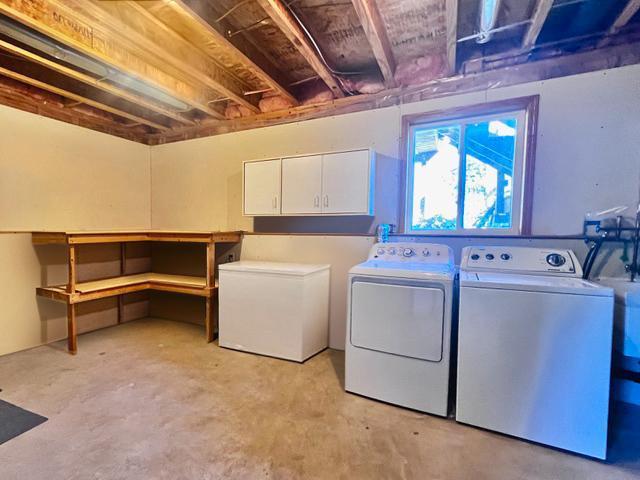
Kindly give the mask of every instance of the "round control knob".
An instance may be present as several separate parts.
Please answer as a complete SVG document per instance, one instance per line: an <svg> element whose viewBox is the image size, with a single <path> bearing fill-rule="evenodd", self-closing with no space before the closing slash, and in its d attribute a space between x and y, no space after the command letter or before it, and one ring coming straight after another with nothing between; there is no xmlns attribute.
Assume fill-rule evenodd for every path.
<svg viewBox="0 0 640 480"><path fill-rule="evenodd" d="M396 253L396 249L394 248L389 248L388 250L388 254L391 255L395 255Z"/></svg>
<svg viewBox="0 0 640 480"><path fill-rule="evenodd" d="M477 254L472 254L470 258L475 261L479 260L480 256Z"/></svg>
<svg viewBox="0 0 640 480"><path fill-rule="evenodd" d="M565 257L560 254L554 253L547 255L546 260L548 264L554 267L559 267L565 264L567 262L566 261Z"/></svg>
<svg viewBox="0 0 640 480"><path fill-rule="evenodd" d="M486 254L485 258L488 260L492 260L496 257L493 254L489 253L487 254Z"/></svg>
<svg viewBox="0 0 640 480"><path fill-rule="evenodd" d="M411 257L415 255L415 253L413 249L409 248L404 248L402 252L402 255L405 257Z"/></svg>
<svg viewBox="0 0 640 480"><path fill-rule="evenodd" d="M377 255L384 255L385 251L383 248L378 248L377 251Z"/></svg>
<svg viewBox="0 0 640 480"><path fill-rule="evenodd" d="M506 261L511 259L511 255L507 253L504 253L500 255L500 258L505 261Z"/></svg>

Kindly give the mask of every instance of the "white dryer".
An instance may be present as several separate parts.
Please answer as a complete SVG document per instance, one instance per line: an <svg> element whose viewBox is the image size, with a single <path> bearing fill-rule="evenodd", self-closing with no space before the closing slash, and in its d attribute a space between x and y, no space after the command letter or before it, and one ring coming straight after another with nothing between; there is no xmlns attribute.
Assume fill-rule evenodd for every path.
<svg viewBox="0 0 640 480"><path fill-rule="evenodd" d="M458 421L601 459L606 457L613 320L613 290L584 280L579 262L572 251L523 247L466 247L463 251L460 274L459 330L456 417Z"/></svg>
<svg viewBox="0 0 640 480"><path fill-rule="evenodd" d="M448 411L452 303L455 272L452 250L447 246L422 243L386 243L373 245L367 261L352 268L349 273L349 285L345 372L345 387L347 391L421 411L446 416Z"/></svg>

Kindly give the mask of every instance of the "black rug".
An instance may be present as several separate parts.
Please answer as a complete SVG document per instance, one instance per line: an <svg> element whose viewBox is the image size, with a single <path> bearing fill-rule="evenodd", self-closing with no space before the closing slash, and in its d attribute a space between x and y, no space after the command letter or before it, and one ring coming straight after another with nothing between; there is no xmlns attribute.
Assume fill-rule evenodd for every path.
<svg viewBox="0 0 640 480"><path fill-rule="evenodd" d="M23 409L4 401L0 400L0 445L39 425L48 419Z"/></svg>

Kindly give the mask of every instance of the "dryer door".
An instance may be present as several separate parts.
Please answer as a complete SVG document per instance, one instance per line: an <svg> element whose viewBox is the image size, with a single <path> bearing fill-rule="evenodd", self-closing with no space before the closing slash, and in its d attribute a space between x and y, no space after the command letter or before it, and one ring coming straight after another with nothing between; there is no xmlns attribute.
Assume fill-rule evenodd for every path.
<svg viewBox="0 0 640 480"><path fill-rule="evenodd" d="M439 362L442 358L444 311L444 291L440 288L429 286L397 285L372 282L356 281L352 285L351 299L350 340L354 346L418 359Z"/></svg>

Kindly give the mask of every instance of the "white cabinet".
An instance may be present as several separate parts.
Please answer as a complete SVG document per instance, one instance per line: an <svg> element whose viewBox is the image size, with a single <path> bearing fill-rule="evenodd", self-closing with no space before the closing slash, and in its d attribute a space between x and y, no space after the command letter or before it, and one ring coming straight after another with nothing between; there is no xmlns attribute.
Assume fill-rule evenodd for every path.
<svg viewBox="0 0 640 480"><path fill-rule="evenodd" d="M322 169L323 159L321 155L303 157L285 158L282 159L282 214L286 215L317 214L322 212L321 207L322 185Z"/></svg>
<svg viewBox="0 0 640 480"><path fill-rule="evenodd" d="M323 155L322 174L322 212L326 214L355 214L366 215L370 213L371 198L370 198L372 178L372 165L370 161L370 152L366 150L338 153L334 153Z"/></svg>
<svg viewBox="0 0 640 480"><path fill-rule="evenodd" d="M295 216L330 215L373 215L373 190L375 174L375 157L373 152L368 149L292 157L266 161L244 162L244 215L252 216L269 215Z"/></svg>
<svg viewBox="0 0 640 480"><path fill-rule="evenodd" d="M280 215L281 176L281 159L269 160L244 163L244 215L256 216L267 215Z"/></svg>

